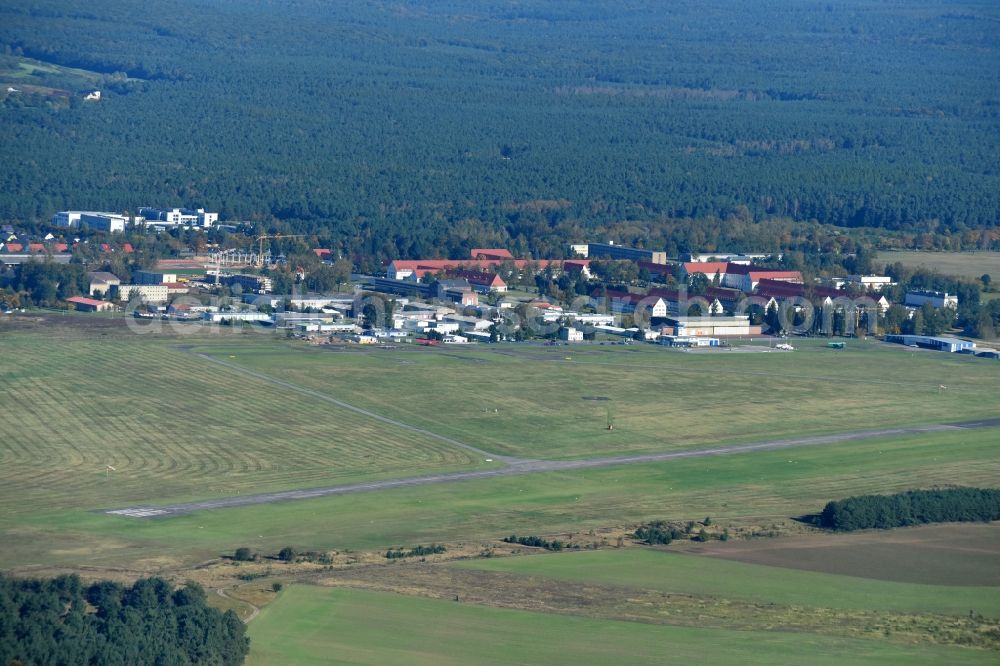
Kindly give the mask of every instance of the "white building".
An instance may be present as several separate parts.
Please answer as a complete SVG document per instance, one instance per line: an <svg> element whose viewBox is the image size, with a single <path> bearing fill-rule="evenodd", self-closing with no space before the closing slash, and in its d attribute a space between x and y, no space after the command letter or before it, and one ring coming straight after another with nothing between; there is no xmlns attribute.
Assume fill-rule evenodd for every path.
<svg viewBox="0 0 1000 666"><path fill-rule="evenodd" d="M254 311L222 311L218 312L205 312L202 319L211 323L220 323L224 321L233 322L254 322L271 323L271 318L265 313Z"/></svg>
<svg viewBox="0 0 1000 666"><path fill-rule="evenodd" d="M564 327L559 330L559 339L568 342L582 342L584 338L583 335L583 331L574 328Z"/></svg>
<svg viewBox="0 0 1000 666"><path fill-rule="evenodd" d="M111 232L123 232L129 220L127 216L115 213L91 211L62 211L56 213L52 219L52 225L67 228L75 228L88 227L95 230Z"/></svg>
<svg viewBox="0 0 1000 666"><path fill-rule="evenodd" d="M887 276L869 275L850 275L845 279L845 284L853 285L861 288L865 290L880 291L893 284L891 278Z"/></svg>
<svg viewBox="0 0 1000 666"><path fill-rule="evenodd" d="M710 262L725 262L744 265L749 265L755 261L769 259L772 255L768 254L736 253L720 253L702 253L696 254L692 253L683 258L689 262L703 263Z"/></svg>
<svg viewBox="0 0 1000 666"><path fill-rule="evenodd" d="M678 336L670 335L662 335L658 341L661 345L673 347L715 347L720 346L720 341L718 338L704 337Z"/></svg>
<svg viewBox="0 0 1000 666"><path fill-rule="evenodd" d="M578 325L596 326L601 325L614 325L614 316L610 314L569 313L564 313L568 318L572 318L573 322Z"/></svg>
<svg viewBox="0 0 1000 666"><path fill-rule="evenodd" d="M912 291L906 293L904 304L907 306L920 307L926 303L929 303L937 308L941 308L946 307L954 309L958 309L958 300L957 295L951 295L946 292L926 291Z"/></svg>
<svg viewBox="0 0 1000 666"><path fill-rule="evenodd" d="M682 337L710 337L759 335L762 327L750 325L749 316L741 315L727 317L674 317L668 318L668 325L661 331L665 335L672 335Z"/></svg>
<svg viewBox="0 0 1000 666"><path fill-rule="evenodd" d="M214 225L218 220L218 213L206 212L204 208L192 209L184 208L162 209L150 207L140 207L137 214L142 217L147 225L168 226L202 227L206 228Z"/></svg>
<svg viewBox="0 0 1000 666"><path fill-rule="evenodd" d="M121 301L131 301L135 298L147 303L164 303L169 300L169 290L167 285L122 284L118 284L118 299Z"/></svg>

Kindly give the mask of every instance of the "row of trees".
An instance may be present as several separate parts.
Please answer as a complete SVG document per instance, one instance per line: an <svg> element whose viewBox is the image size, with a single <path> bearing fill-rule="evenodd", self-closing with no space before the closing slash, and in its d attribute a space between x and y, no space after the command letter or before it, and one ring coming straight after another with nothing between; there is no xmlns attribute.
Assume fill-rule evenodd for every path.
<svg viewBox="0 0 1000 666"><path fill-rule="evenodd" d="M1000 520L1000 489L957 488L951 489L908 491L891 495L868 495L851 497L843 500L828 502L820 515L820 525L834 530L845 531L874 528L883 529L928 523Z"/></svg>
<svg viewBox="0 0 1000 666"><path fill-rule="evenodd" d="M215 664L226 666L242 664L250 648L244 625L233 611L222 612L207 606L205 591L193 582L176 589L166 581L156 578L142 579L129 586L107 581L84 585L76 575L62 576L48 580L10 578L0 575L0 664L93 664L112 665Z"/></svg>

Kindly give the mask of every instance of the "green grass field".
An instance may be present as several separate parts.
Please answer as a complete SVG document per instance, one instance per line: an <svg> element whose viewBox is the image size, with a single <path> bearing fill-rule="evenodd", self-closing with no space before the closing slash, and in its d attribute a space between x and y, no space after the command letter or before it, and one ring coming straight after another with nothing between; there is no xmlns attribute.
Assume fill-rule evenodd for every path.
<svg viewBox="0 0 1000 666"><path fill-rule="evenodd" d="M950 275L978 280L983 274L990 274L994 280L1000 279L1000 252L934 252L912 251L887 251L879 253L879 261L889 264L899 262L906 266L914 268L923 268L936 271L946 275Z"/></svg>
<svg viewBox="0 0 1000 666"><path fill-rule="evenodd" d="M250 625L251 649L249 665L329 663L386 665L393 664L667 664L671 663L794 664L884 664L961 664L990 663L996 654L984 651L928 646L907 646L868 640L841 639L800 633L687 628L500 609L436 600L362 591L295 586L284 591L277 601L265 609Z"/></svg>
<svg viewBox="0 0 1000 666"><path fill-rule="evenodd" d="M649 346L617 347L499 347L407 352L378 350L344 353L311 349L296 353L271 346L205 348L222 360L235 353L237 363L499 453L539 458L559 458L670 450L732 442L996 416L1000 376L992 364L959 355L914 353L901 347L852 340L844 351L828 350L822 340L795 340L800 350L792 353L680 353ZM606 429L609 408L613 411L614 431Z"/></svg>
<svg viewBox="0 0 1000 666"><path fill-rule="evenodd" d="M586 542L590 530L656 519L689 520L711 515L717 524L768 526L820 508L831 498L938 485L994 485L1000 473L996 429L963 430L660 463L494 478L197 513L159 521L105 515L99 509L486 466L484 459L446 442L345 409L316 396L198 358L196 351L489 450L538 457L570 457L685 448L715 443L995 416L999 380L992 363L853 341L845 353L826 350L822 341L804 341L794 354L688 354L643 347L321 351L267 335L241 334L163 337L128 334L113 321L94 317L92 331L73 328L86 318L66 316L69 328L30 333L0 331L0 406L6 416L0 450L0 567L21 572L63 570L168 573L176 576L243 545L270 554L289 544L300 550L381 550L391 546L460 541L477 550L508 534L571 534ZM740 604L777 604L771 622L799 607L812 609L797 632L776 631L762 619L715 618L710 628L621 621L620 617L547 614L385 594L291 586L252 623L253 663L577 663L693 661L745 663L826 663L981 663L994 653L855 638L878 635L865 624L871 613L1000 613L992 591L884 582L649 551L602 552L475 562L460 571L503 572L561 585L598 584L677 592ZM826 612L851 614L843 630L824 626ZM608 403L614 404L615 431L605 430Z"/></svg>
<svg viewBox="0 0 1000 666"><path fill-rule="evenodd" d="M853 610L881 610L906 613L938 613L950 615L964 615L971 609L990 617L1000 617L1000 598L997 588L942 586L890 582L728 561L694 555L643 549L627 549L471 561L455 565L472 569L506 572L585 583L603 583L675 593L704 595L764 603Z"/></svg>
<svg viewBox="0 0 1000 666"><path fill-rule="evenodd" d="M276 550L290 543L302 548L373 548L446 540L492 539L509 533L568 532L657 518L701 518L772 521L818 509L830 498L940 484L993 485L1000 474L995 431L968 431L645 465L483 480L201 513L156 522L103 515L100 509L481 466L488 463L455 447L214 364L178 348L185 345L489 449L541 456L581 456L637 450L662 450L737 440L994 416L999 375L979 360L857 343L843 354L820 348L789 354L684 354L649 348L596 347L592 349L503 347L498 350L324 352L257 335L169 338L107 333L27 334L4 332L0 371L0 405L7 416L0 444L0 563L7 567L33 565L129 565L144 570L204 560L242 545ZM605 431L606 406L580 396L614 397L616 431ZM495 414L478 410L482 404L499 404Z"/></svg>
<svg viewBox="0 0 1000 666"><path fill-rule="evenodd" d="M6 335L0 360L0 403L6 418L0 445L0 524L9 525L26 515L77 509L110 508L124 503L153 502L182 497L209 497L279 488L294 488L481 465L464 451L433 438L382 423L344 409L210 366L164 342L126 336L109 341L77 339L46 340L30 335Z"/></svg>
<svg viewBox="0 0 1000 666"><path fill-rule="evenodd" d="M846 443L841 445L599 469L480 480L205 512L163 520L145 521L104 515L73 507L6 522L0 537L0 560L9 566L36 564L115 564L149 571L168 565L199 562L246 544L264 552L275 552L287 544L300 548L383 549L388 546L446 541L490 541L514 532L522 534L584 533L591 529L655 519L688 520L710 515L719 523L747 521L766 525L821 508L826 501L853 494L950 484L991 486L1000 476L996 432L984 430Z"/></svg>

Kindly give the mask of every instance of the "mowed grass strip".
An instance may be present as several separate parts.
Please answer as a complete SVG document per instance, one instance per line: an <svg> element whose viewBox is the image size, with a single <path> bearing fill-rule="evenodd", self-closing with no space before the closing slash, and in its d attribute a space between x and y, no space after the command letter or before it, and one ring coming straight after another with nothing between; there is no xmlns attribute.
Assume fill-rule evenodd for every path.
<svg viewBox="0 0 1000 666"><path fill-rule="evenodd" d="M802 633L685 628L501 609L438 600L345 589L331 589L299 585L288 588L250 624L251 652L247 663L253 666L308 664L436 665L443 664L644 664L687 663L740 664L801 664L806 654L810 664L925 663L975 664L990 663L994 653L970 649L896 645L875 641L833 638Z"/></svg>
<svg viewBox="0 0 1000 666"><path fill-rule="evenodd" d="M205 497L327 484L341 481L461 468L476 464L466 452L434 439L202 362L163 343L129 339L107 342L72 339L53 344L33 336L6 336L0 363L0 406L5 416L0 443L0 513L7 521L28 513L85 508L114 508L122 503L161 501L166 498Z"/></svg>
<svg viewBox="0 0 1000 666"><path fill-rule="evenodd" d="M843 352L825 349L825 341L795 340L801 350L790 353L681 353L648 346L555 348L498 346L457 350L373 350L365 352L291 351L261 344L250 347L222 346L206 350L222 358L236 354L235 362L500 453L529 457L562 458L682 449L716 444L994 417L999 407L1000 375L992 363L957 355L923 352L871 342L851 341ZM609 411L615 430L607 431Z"/></svg>
<svg viewBox="0 0 1000 666"><path fill-rule="evenodd" d="M721 560L692 554L674 553L651 549L626 549L478 560L453 565L465 568L592 583L601 583L661 591L776 604L851 610L881 610L906 613L937 613L951 615L967 615L971 610L989 617L1000 618L1000 595L997 588L946 586L891 582Z"/></svg>
<svg viewBox="0 0 1000 666"><path fill-rule="evenodd" d="M879 261L886 264L901 263L906 267L927 269L947 275L978 279L985 274L989 274L996 281L1000 276L1000 252L982 251L958 252L891 251L879 252Z"/></svg>
<svg viewBox="0 0 1000 666"><path fill-rule="evenodd" d="M198 513L162 520L143 521L69 510L20 521L18 531L0 531L0 559L11 564L140 561L154 554L197 563L244 544L274 554L283 547L384 550L391 546L461 541L488 542L513 533L550 535L572 533L583 539L589 529L632 524L654 519L699 520L708 515L718 524L760 525L764 530L793 516L820 510L827 501L851 495L945 485L990 486L1000 477L996 430L953 432L698 459L459 482Z"/></svg>

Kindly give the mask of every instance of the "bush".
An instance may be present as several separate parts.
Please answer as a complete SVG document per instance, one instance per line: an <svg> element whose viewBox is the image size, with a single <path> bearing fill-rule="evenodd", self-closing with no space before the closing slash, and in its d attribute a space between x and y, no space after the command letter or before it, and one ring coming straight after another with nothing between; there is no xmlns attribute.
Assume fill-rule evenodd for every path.
<svg viewBox="0 0 1000 666"><path fill-rule="evenodd" d="M283 590L283 584L279 582L274 582L271 587L272 587L273 592L277 593Z"/></svg>
<svg viewBox="0 0 1000 666"><path fill-rule="evenodd" d="M512 535L503 539L503 542L523 545L531 547L536 547L554 551L561 551L565 546L561 541L557 540L549 541L537 536L518 537L517 535Z"/></svg>
<svg viewBox="0 0 1000 666"><path fill-rule="evenodd" d="M233 559L237 561L251 561L254 559L254 555L250 548L246 547L239 547L234 551Z"/></svg>
<svg viewBox="0 0 1000 666"><path fill-rule="evenodd" d="M633 534L634 538L650 545L668 545L674 540L683 536L679 530L662 521L657 521L646 525L640 526Z"/></svg>
<svg viewBox="0 0 1000 666"><path fill-rule="evenodd" d="M441 545L432 544L429 546L418 546L410 550L396 549L394 550L390 549L385 554L385 558L390 559L396 559L436 554L446 552L446 548Z"/></svg>
<svg viewBox="0 0 1000 666"><path fill-rule="evenodd" d="M282 548L278 555L279 559L286 562L291 562L295 560L297 556L296 552L291 546L287 546Z"/></svg>

